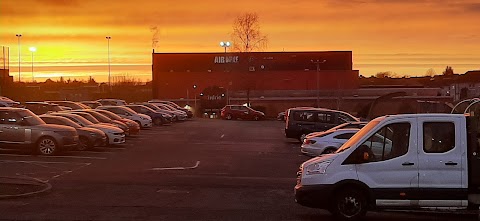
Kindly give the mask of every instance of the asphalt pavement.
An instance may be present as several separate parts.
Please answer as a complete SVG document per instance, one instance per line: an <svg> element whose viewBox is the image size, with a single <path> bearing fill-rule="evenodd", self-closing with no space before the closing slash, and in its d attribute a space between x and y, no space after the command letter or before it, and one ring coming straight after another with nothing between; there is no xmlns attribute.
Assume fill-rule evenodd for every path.
<svg viewBox="0 0 480 221"><path fill-rule="evenodd" d="M284 122L278 121L228 121L213 119L196 119L167 126L156 127L141 131L140 135L127 138L127 143L100 151L90 151L84 152L74 151L53 157L32 156L18 151L0 150L0 176L11 176L28 177L46 182L52 186L48 193L29 197L0 199L0 220L334 220L327 211L302 207L294 202L293 189L295 182L295 175L300 164L309 158L300 154L298 142L284 138L283 132ZM464 220L464 216L447 216L435 213L418 214L383 212L369 212L366 220Z"/></svg>

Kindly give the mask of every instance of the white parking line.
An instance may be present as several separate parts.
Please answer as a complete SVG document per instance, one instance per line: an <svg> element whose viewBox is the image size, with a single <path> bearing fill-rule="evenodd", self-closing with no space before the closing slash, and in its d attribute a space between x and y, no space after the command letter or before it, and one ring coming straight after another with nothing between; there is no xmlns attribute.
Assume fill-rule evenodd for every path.
<svg viewBox="0 0 480 221"><path fill-rule="evenodd" d="M150 170L154 171L169 170L181 170L194 169L198 167L200 163L200 161L197 161L195 165L192 167L174 167L158 168L152 168L148 170Z"/></svg>
<svg viewBox="0 0 480 221"><path fill-rule="evenodd" d="M104 160L108 158L100 157L93 157L75 156L34 156L30 155L12 154L0 154L0 156L6 156L23 157L32 157L49 158L65 158L82 159L91 159Z"/></svg>
<svg viewBox="0 0 480 221"><path fill-rule="evenodd" d="M225 135L226 134L222 134L220 138L222 139Z"/></svg>

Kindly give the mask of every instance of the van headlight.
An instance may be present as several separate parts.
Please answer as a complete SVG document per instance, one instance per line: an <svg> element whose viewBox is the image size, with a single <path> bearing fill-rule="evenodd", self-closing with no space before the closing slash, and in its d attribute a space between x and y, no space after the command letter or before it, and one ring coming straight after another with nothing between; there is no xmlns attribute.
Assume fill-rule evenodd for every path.
<svg viewBox="0 0 480 221"><path fill-rule="evenodd" d="M309 165L304 169L304 171L306 175L323 174L325 173L328 166L330 165L331 161L322 161L324 162L320 162Z"/></svg>

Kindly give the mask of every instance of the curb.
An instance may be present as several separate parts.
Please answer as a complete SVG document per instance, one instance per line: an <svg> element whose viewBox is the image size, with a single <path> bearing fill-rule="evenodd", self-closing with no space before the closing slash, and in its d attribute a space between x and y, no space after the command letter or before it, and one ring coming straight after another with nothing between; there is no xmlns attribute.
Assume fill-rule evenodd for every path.
<svg viewBox="0 0 480 221"><path fill-rule="evenodd" d="M27 181L31 182L31 183L27 185L45 186L43 189L36 191L18 194L10 195L0 195L0 200L5 199L17 198L24 197L28 197L36 195L50 191L52 187L50 183L34 178L26 177L27 178L21 177L4 177L0 176L0 179L5 179L16 180ZM12 184L16 184L13 181Z"/></svg>

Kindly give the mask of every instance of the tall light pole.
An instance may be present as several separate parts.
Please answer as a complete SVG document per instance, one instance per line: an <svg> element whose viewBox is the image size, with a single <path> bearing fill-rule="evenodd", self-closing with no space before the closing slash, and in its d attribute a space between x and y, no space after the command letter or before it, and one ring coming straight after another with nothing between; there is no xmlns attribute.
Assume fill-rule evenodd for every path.
<svg viewBox="0 0 480 221"><path fill-rule="evenodd" d="M20 38L23 36L20 34L16 34L16 36L18 39L18 57L19 55L18 62L18 80L20 83L21 75L21 53Z"/></svg>
<svg viewBox="0 0 480 221"><path fill-rule="evenodd" d="M110 58L110 48L109 43L111 39L111 36L107 36L106 39L107 39L108 55L108 70L109 74L108 75L108 82L110 89L110 93L112 90L111 79L111 75Z"/></svg>
<svg viewBox="0 0 480 221"><path fill-rule="evenodd" d="M196 116L196 109L197 111L196 104L196 91L197 85L193 85L194 93L194 116Z"/></svg>
<svg viewBox="0 0 480 221"><path fill-rule="evenodd" d="M29 50L31 53L31 70L32 82L34 82L34 70L33 72L34 68L33 70L34 62L34 52L36 52L36 48L34 47L30 47Z"/></svg>
<svg viewBox="0 0 480 221"><path fill-rule="evenodd" d="M311 60L312 63L316 64L316 88L317 86L316 91L317 91L316 96L317 94L316 102L316 106L317 108L320 107L320 98L319 91L320 87L319 80L319 69L320 71L319 65L324 63L327 61L325 60L322 61L318 60Z"/></svg>
<svg viewBox="0 0 480 221"><path fill-rule="evenodd" d="M227 41L228 42L222 42L224 41L220 42L220 46L223 47L224 47L225 53L226 55L227 48L231 46L231 43Z"/></svg>

